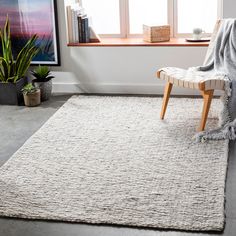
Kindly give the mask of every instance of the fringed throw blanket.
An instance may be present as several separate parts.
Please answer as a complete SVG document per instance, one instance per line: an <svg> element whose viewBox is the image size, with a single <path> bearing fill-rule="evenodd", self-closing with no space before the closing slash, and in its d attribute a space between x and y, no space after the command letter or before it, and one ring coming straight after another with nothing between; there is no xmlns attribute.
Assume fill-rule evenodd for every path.
<svg viewBox="0 0 236 236"><path fill-rule="evenodd" d="M236 138L236 19L227 19L222 22L216 40L214 48L211 53L208 57L205 65L197 68L199 72L209 72L213 73L217 77L221 76L227 81L225 87L225 93L222 98L224 104L224 108L221 115L221 123L220 128L215 130L207 131L202 132L196 135L197 141L214 140L226 139L235 140Z"/></svg>

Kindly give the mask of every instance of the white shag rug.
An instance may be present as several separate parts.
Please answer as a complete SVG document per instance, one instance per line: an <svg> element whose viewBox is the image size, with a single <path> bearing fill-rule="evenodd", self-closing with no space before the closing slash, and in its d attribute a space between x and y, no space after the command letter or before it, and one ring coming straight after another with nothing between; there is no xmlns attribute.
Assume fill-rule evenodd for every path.
<svg viewBox="0 0 236 236"><path fill-rule="evenodd" d="M224 194L227 165L228 147L228 141L215 141L197 144L191 139L200 120L202 100L198 99L170 99L165 121L160 121L159 116L162 98L74 96L38 131L17 151L9 161L0 168L0 216L17 217L31 219L44 219L77 222L115 224L121 225L162 228L203 231L208 230L222 230L224 226ZM213 104L208 123L208 129L217 126L217 115L221 106L217 99Z"/></svg>

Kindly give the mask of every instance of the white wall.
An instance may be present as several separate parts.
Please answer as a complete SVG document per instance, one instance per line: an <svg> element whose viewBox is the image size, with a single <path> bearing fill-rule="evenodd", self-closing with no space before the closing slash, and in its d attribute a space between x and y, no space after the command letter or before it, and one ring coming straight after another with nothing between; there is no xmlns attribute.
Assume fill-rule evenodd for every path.
<svg viewBox="0 0 236 236"><path fill-rule="evenodd" d="M65 18L64 1L60 0L58 1L61 56L62 66L53 68L56 77L53 88L54 92L61 93L114 93L137 94L163 94L163 82L156 79L156 73L157 69L166 66L173 66L186 68L202 64L206 51L206 47L122 47L67 47ZM224 10L225 15L232 13L236 6L236 0L224 0L225 7ZM192 94L193 90L175 88L173 93L178 94Z"/></svg>
<svg viewBox="0 0 236 236"><path fill-rule="evenodd" d="M236 16L236 1L234 0L223 0L223 6L224 4L223 10L223 14L225 18L235 18Z"/></svg>

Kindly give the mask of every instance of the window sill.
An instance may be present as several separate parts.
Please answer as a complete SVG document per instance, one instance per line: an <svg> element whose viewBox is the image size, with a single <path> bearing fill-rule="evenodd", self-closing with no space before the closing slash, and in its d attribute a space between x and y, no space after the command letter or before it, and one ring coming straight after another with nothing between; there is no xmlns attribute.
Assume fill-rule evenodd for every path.
<svg viewBox="0 0 236 236"><path fill-rule="evenodd" d="M115 47L119 46L123 47L128 46L145 46L167 46L167 47L171 46L178 47L178 46L183 47L207 47L209 44L209 42L193 42L195 43L190 42L186 42L184 38L171 38L171 40L167 42L163 42L155 43L144 42L142 38L102 38L102 42L98 43L69 43L68 46L71 47Z"/></svg>

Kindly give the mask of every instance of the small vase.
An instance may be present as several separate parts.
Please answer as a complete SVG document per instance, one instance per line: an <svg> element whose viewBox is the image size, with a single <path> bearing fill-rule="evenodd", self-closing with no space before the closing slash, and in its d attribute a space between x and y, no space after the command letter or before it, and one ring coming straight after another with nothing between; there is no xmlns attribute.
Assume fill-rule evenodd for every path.
<svg viewBox="0 0 236 236"><path fill-rule="evenodd" d="M32 107L34 107L40 105L41 101L40 96L40 92L39 88L36 92L27 94L24 94L24 98L25 106Z"/></svg>
<svg viewBox="0 0 236 236"><path fill-rule="evenodd" d="M52 90L52 80L50 80L46 82L42 82L35 80L32 81L32 82L35 87L40 89L41 91L41 100L42 102L45 101L49 100L50 96L51 98Z"/></svg>

